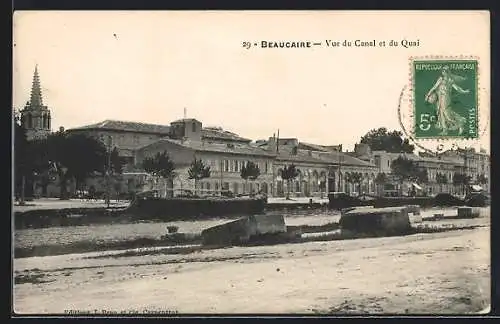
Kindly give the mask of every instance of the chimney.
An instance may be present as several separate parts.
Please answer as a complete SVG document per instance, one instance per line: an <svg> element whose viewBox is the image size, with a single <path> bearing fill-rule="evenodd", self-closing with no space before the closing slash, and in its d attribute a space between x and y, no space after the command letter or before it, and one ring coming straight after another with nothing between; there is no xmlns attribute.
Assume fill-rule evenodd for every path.
<svg viewBox="0 0 500 324"><path fill-rule="evenodd" d="M276 147L277 147L275 134L273 134L273 136L268 138L268 150L273 153L276 152Z"/></svg>

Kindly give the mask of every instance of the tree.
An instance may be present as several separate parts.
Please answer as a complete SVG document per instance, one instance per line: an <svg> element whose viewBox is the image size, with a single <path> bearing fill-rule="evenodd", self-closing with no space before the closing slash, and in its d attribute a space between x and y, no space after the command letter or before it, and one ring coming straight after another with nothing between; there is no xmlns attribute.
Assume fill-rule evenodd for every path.
<svg viewBox="0 0 500 324"><path fill-rule="evenodd" d="M358 194L361 194L361 182L363 178L363 174L359 172L350 172L349 175L349 181L350 179L351 183L359 185L358 186Z"/></svg>
<svg viewBox="0 0 500 324"><path fill-rule="evenodd" d="M383 187L387 181L387 175L385 173L381 172L382 173L378 173L375 179L375 183L377 184L379 194L380 196L380 189L381 185Z"/></svg>
<svg viewBox="0 0 500 324"><path fill-rule="evenodd" d="M488 183L488 178L484 175L486 174L480 174L479 176L478 174L477 180L479 184L484 185Z"/></svg>
<svg viewBox="0 0 500 324"><path fill-rule="evenodd" d="M110 154L110 168L111 172L115 175L118 175L123 173L124 165L126 164L123 158L119 156L119 152L117 148L115 147L114 147ZM106 160L106 164L105 166L107 167L108 162Z"/></svg>
<svg viewBox="0 0 500 324"><path fill-rule="evenodd" d="M68 199L67 186L67 181L71 179L75 180L77 189L80 189L81 183L92 173L97 171L104 174L106 166L107 155L107 151L103 143L91 137L81 134L69 134L63 131L47 136L47 146L49 162L57 173L60 180L61 199Z"/></svg>
<svg viewBox="0 0 500 324"><path fill-rule="evenodd" d="M448 180L446 174L438 173L436 175L436 181L439 185L440 183L440 191L443 192L443 188L442 188L444 184L447 184Z"/></svg>
<svg viewBox="0 0 500 324"><path fill-rule="evenodd" d="M286 166L282 169L281 174L281 178L286 181L287 185L287 194L286 199L290 199L290 184L292 180L298 177L299 173L294 164L293 164Z"/></svg>
<svg viewBox="0 0 500 324"><path fill-rule="evenodd" d="M400 156L391 163L391 169L392 173L398 177L400 181L400 190L402 190L402 184L406 181L414 181L424 183L428 181L427 173L426 169L421 169L411 160L405 157Z"/></svg>
<svg viewBox="0 0 500 324"><path fill-rule="evenodd" d="M421 168L417 166L415 172L416 173L415 176L410 179L415 181L419 184L427 184L429 180L428 177L428 172L426 168Z"/></svg>
<svg viewBox="0 0 500 324"><path fill-rule="evenodd" d="M200 180L205 178L209 178L211 174L210 166L205 166L204 162L200 159L201 160L197 160L196 157L191 164L190 168L188 171L189 179L194 179L195 183L195 192L197 188L197 182Z"/></svg>
<svg viewBox="0 0 500 324"><path fill-rule="evenodd" d="M109 156L105 162L105 173L107 176L107 180L106 184L108 192L106 196L106 200L109 206L109 187L111 186L111 182L113 182L113 186L118 198L121 190L121 175L123 171L125 163L124 158L120 157L118 149L115 146L112 151L107 153Z"/></svg>
<svg viewBox="0 0 500 324"><path fill-rule="evenodd" d="M143 169L154 176L169 181L168 185L172 186L174 174L175 166L169 155L166 151L156 153L153 157L148 157L143 160L142 165ZM166 194L167 197L167 191Z"/></svg>
<svg viewBox="0 0 500 324"><path fill-rule="evenodd" d="M466 174L458 172L455 172L452 180L454 185L456 186L460 186L462 189L462 193L466 193L467 190L466 189L469 184L471 180L471 177L466 175Z"/></svg>
<svg viewBox="0 0 500 324"><path fill-rule="evenodd" d="M24 204L25 186L26 178L29 174L30 165L27 155L28 146L28 142L25 129L20 125L19 118L15 118L14 127L14 173L15 193L16 197L20 199L20 204Z"/></svg>
<svg viewBox="0 0 500 324"><path fill-rule="evenodd" d="M247 189L248 179L249 179L253 181L257 179L260 175L260 169L257 164L251 161L248 161L242 166L240 174L241 178L245 180L245 186Z"/></svg>
<svg viewBox="0 0 500 324"><path fill-rule="evenodd" d="M414 145L411 145L408 139L404 139L402 136L402 132L398 131L393 131L389 132L384 126L380 128L371 130L363 136L361 137L360 144L368 144L372 150L380 150L389 152L394 153L413 153L414 149Z"/></svg>
<svg viewBox="0 0 500 324"><path fill-rule="evenodd" d="M48 150L47 139L37 139L29 142L28 145L28 150L31 158L30 169L33 176L33 180L37 182L42 188L42 194L46 194L49 183L53 180L55 180L51 171L50 159Z"/></svg>

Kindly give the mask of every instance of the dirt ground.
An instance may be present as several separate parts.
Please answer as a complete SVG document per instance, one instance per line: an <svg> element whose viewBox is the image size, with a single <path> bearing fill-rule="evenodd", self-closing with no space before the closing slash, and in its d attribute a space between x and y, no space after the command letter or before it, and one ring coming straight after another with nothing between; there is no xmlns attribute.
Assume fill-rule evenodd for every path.
<svg viewBox="0 0 500 324"><path fill-rule="evenodd" d="M80 313L103 314L126 313L155 313L161 315L172 313L269 313L342 314L357 313L426 314L459 314L479 312L490 304L490 227L475 229L406 236L252 247L236 247L173 255L161 254L123 257L112 256L118 252L106 252L14 259L15 280L14 293L14 311L19 314L38 313Z"/></svg>

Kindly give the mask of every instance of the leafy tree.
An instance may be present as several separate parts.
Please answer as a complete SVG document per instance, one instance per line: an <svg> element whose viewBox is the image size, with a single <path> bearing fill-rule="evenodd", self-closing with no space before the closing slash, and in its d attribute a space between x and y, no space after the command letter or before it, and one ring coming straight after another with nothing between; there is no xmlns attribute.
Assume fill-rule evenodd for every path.
<svg viewBox="0 0 500 324"><path fill-rule="evenodd" d="M396 175L400 179L401 188L404 181L412 181L420 183L428 183L428 178L427 169L419 168L415 162L405 157L401 156L395 160L391 163L391 167L392 173Z"/></svg>
<svg viewBox="0 0 500 324"><path fill-rule="evenodd" d="M379 193L380 195L380 189L381 185L383 187L387 181L387 175L383 172L379 173L378 173L375 179L375 182L377 185Z"/></svg>
<svg viewBox="0 0 500 324"><path fill-rule="evenodd" d="M122 174L124 168L125 162L122 157L120 157L118 149L114 147L110 154L110 160L109 158L110 164L110 169L112 173L112 174L117 175ZM107 159L104 167L107 167L108 163Z"/></svg>
<svg viewBox="0 0 500 324"><path fill-rule="evenodd" d="M415 171L417 172L413 178L413 180L420 184L427 184L429 180L428 175L427 169L423 168L417 167Z"/></svg>
<svg viewBox="0 0 500 324"><path fill-rule="evenodd" d="M478 183L481 183L479 184L484 185L488 183L488 178L484 175L486 174L481 174L479 175L478 175L477 179Z"/></svg>
<svg viewBox="0 0 500 324"><path fill-rule="evenodd" d="M466 190L465 188L467 187L471 180L471 176L467 176L466 174L458 172L455 172L453 176L453 184L456 186L461 186L462 188L462 192L465 192Z"/></svg>
<svg viewBox="0 0 500 324"><path fill-rule="evenodd" d="M210 166L205 166L204 162L200 159L198 160L195 158L191 164L190 168L188 171L189 179L194 179L195 183L195 192L196 190L198 181L205 178L210 178L211 174Z"/></svg>
<svg viewBox="0 0 500 324"><path fill-rule="evenodd" d="M448 183L448 176L447 178L446 174L441 173L437 173L436 176L436 181L439 185L440 183L440 191L443 192L443 185Z"/></svg>
<svg viewBox="0 0 500 324"><path fill-rule="evenodd" d="M294 164L290 164L292 165L285 166L282 170L281 174L281 178L286 181L287 185L287 194L286 199L290 199L290 191L291 181L296 178L298 177L299 173Z"/></svg>
<svg viewBox="0 0 500 324"><path fill-rule="evenodd" d="M93 172L103 172L105 168L106 154L106 149L100 141L82 134L69 134L63 131L59 131L48 136L47 138L33 141L29 143L29 155L32 161L31 170L39 175L43 186L46 186L51 179L56 175L59 180L60 192L60 198L65 199L69 198L67 190L67 181L74 179L79 190L80 184Z"/></svg>
<svg viewBox="0 0 500 324"><path fill-rule="evenodd" d="M16 197L20 198L20 204L24 204L24 195L26 178L30 173L30 161L27 155L28 146L28 142L26 132L19 122L19 118L15 118L14 127L14 175L15 191Z"/></svg>
<svg viewBox="0 0 500 324"><path fill-rule="evenodd" d="M47 140L45 139L37 139L29 142L28 145L28 150L31 158L30 169L34 179L42 188L43 195L47 192L47 187L51 181L55 180L51 171L50 156L49 156Z"/></svg>
<svg viewBox="0 0 500 324"><path fill-rule="evenodd" d="M142 165L145 171L155 176L169 181L169 185L172 186L174 174L175 166L169 155L166 151L156 153L153 157L148 157L143 160Z"/></svg>
<svg viewBox="0 0 500 324"><path fill-rule="evenodd" d="M92 173L96 171L104 173L107 159L107 152L105 146L99 141L91 137L81 134L68 134L64 132L59 132L48 136L47 140L49 161L53 162L55 169L58 174L60 180L61 194L62 199L68 198L67 187L67 181L71 179L75 179L77 190L82 182Z"/></svg>
<svg viewBox="0 0 500 324"><path fill-rule="evenodd" d="M248 179L252 180L252 181L257 179L260 175L260 170L258 166L258 165L251 161L248 161L242 166L240 174L241 178L245 180L245 187L248 188Z"/></svg>
<svg viewBox="0 0 500 324"><path fill-rule="evenodd" d="M345 175L345 181L349 183L356 184L358 184L358 194L360 193L361 185L360 186L363 177L362 173L358 172L347 172Z"/></svg>
<svg viewBox="0 0 500 324"><path fill-rule="evenodd" d="M414 145L411 145L408 139L404 139L402 132L398 131L393 131L389 132L385 127L370 130L368 133L361 137L360 144L368 144L372 150L381 150L393 153L413 153L414 149Z"/></svg>

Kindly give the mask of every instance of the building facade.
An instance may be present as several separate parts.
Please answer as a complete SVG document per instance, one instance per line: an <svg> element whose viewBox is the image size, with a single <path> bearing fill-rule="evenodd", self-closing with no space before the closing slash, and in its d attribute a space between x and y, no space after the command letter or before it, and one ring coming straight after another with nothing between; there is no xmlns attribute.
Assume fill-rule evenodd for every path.
<svg viewBox="0 0 500 324"><path fill-rule="evenodd" d="M150 177L143 190L155 189L166 196L170 190L176 194L187 190L201 194L220 194L229 192L235 195L254 193L264 193L272 197L283 197L287 195L294 197L326 197L328 192L338 191L374 193L375 165L347 155L341 151L341 146L324 146L298 142L296 138L278 139L273 136L269 140L253 142L236 134L213 127L203 127L202 123L195 119L182 119L171 122L169 126L108 120L101 123L70 129L70 133L86 134L118 148L120 154L127 162L124 175L134 174L144 175L145 171L142 167L143 160L165 150L175 164L175 176L171 182ZM188 176L190 165L195 159L202 160L211 170L210 177L197 181L195 187L195 181ZM259 166L260 174L255 180L246 180L241 178L241 169L249 160ZM344 181L342 175L349 172L358 172L364 174L360 184ZM288 181L282 178L282 171L293 163L299 176ZM123 191L135 185L122 185ZM141 180L133 183L145 183Z"/></svg>
<svg viewBox="0 0 500 324"><path fill-rule="evenodd" d="M473 150L447 151L442 154L435 156L431 156L427 154L396 153L392 153L384 151L371 151L367 145L357 143L354 154L363 160L375 163L377 173L384 173L387 177L387 191L391 191L407 193L413 185L429 194L435 194L442 192L453 194L463 194L465 191L463 184L455 182L455 174L464 174L471 177L470 184L482 186L487 191L489 191L489 174L490 170L489 161L489 157L484 151L478 153ZM394 177L391 166L393 161L401 157L413 161L416 166L426 170L428 178L426 182L417 184L409 182L404 182L402 188L399 187L399 180Z"/></svg>
<svg viewBox="0 0 500 324"><path fill-rule="evenodd" d="M172 186L174 193L181 193L186 190L199 194L214 195L220 195L229 192L234 195L254 193L261 193L270 194L272 183L272 174L274 155L265 150L240 139L231 142L227 138L220 140L203 136L201 122L190 120L183 127L178 120L170 125L175 131L171 137L166 137L137 149L135 155L135 166L139 170L145 158L152 157L158 153L167 152L176 168ZM204 165L210 167L210 176L200 180L195 183L195 179L189 179L189 169L195 159L203 161ZM241 177L241 168L249 162L253 162L259 167L260 175L254 180L246 180Z"/></svg>

